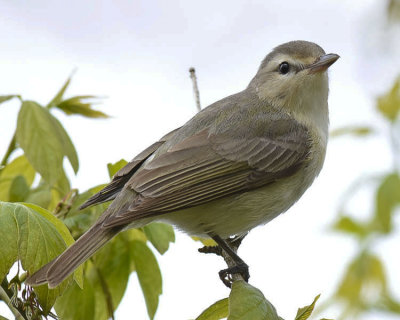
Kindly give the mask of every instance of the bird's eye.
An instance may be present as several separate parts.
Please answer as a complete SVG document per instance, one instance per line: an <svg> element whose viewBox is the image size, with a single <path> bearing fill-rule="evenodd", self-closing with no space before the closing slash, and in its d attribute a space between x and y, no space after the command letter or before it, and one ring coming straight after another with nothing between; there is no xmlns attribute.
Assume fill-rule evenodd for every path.
<svg viewBox="0 0 400 320"><path fill-rule="evenodd" d="M290 68L289 63L285 61L286 62L282 62L279 66L279 73L282 74L287 74L289 72Z"/></svg>

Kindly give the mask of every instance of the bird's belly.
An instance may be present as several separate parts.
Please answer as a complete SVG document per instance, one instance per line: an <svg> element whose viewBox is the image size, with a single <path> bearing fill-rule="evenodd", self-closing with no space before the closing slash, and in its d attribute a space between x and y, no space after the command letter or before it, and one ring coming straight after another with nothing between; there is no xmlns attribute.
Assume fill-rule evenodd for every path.
<svg viewBox="0 0 400 320"><path fill-rule="evenodd" d="M207 237L209 233L216 234L224 238L234 235L241 235L246 233L253 228L259 225L265 224L290 208L301 196L313 181L316 175L304 170L303 172L299 172L292 176L251 191L217 200L198 206L162 215L163 220L174 225L188 234L203 237Z"/></svg>

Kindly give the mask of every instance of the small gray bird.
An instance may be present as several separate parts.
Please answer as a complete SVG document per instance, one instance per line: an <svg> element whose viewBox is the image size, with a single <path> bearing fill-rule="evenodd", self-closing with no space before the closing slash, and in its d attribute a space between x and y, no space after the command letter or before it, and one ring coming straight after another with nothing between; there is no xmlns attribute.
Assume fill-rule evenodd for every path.
<svg viewBox="0 0 400 320"><path fill-rule="evenodd" d="M234 273L241 273L246 281L249 276L247 266L230 247L226 240L233 236L241 237L254 227L267 223L290 208L302 195L312 183L321 170L325 157L328 135L328 76L326 70L340 57L335 54L325 54L324 50L315 43L304 41L292 41L276 47L262 62L257 73L245 90L225 98L204 109L181 127L171 132L139 154L116 174L109 185L89 199L81 208L107 201L113 201L96 223L60 256L47 264L27 279L26 284L39 285L47 282L50 289L55 287L118 233L126 229L141 227L155 220L170 223L191 235L213 238L218 244L235 262L236 266L220 271L221 278Z"/></svg>

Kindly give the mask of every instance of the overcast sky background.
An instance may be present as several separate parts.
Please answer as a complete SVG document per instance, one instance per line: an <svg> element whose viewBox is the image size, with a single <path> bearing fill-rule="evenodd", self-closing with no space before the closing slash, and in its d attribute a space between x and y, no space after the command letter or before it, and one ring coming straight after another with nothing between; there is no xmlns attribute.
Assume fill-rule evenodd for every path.
<svg viewBox="0 0 400 320"><path fill-rule="evenodd" d="M78 116L70 117L56 112L71 136L80 157L80 171L71 184L81 190L108 181L106 164L123 158L129 160L155 140L190 119L196 112L188 70L192 66L197 68L202 107L245 88L255 73L261 60L275 46L287 41L301 39L317 42L329 53L337 53L342 57L330 70L330 101L331 129L352 124L369 124L379 129L383 127L383 121L374 110L375 97L388 89L400 70L399 32L385 23L385 1L372 0L266 1L126 1L8 1L0 0L0 95L16 93L43 104L49 101L75 67L77 71L67 95L94 94L108 97L99 108L114 117L107 120L89 120ZM390 168L390 151L383 134L366 139L342 138L330 141L324 169L312 187L293 208L267 225L253 230L243 243L239 253L250 266L251 284L261 289L284 319L293 319L298 307L308 304L320 292L323 299L329 297L356 247L351 239L334 235L326 230L334 219L340 198L352 181L374 168L379 175ZM177 232L177 241L165 255L158 258L163 275L163 290L156 319L193 319L211 303L230 294L219 281L217 271L225 267L222 259L197 253L198 244L182 233ZM116 313L116 319L145 319L147 315L144 300L135 274L132 275L125 298ZM18 101L0 106L0 154L4 153L16 123ZM398 235L392 241L379 244L375 252L386 256L392 283L400 284L400 260L394 256L400 240ZM358 217L366 216L372 208L370 190L363 190L354 202ZM331 319L337 315L337 309L320 315ZM396 319L375 314L364 319ZM391 286L400 298L400 287ZM0 304L0 313L5 315L6 308ZM397 229L400 222L397 215Z"/></svg>

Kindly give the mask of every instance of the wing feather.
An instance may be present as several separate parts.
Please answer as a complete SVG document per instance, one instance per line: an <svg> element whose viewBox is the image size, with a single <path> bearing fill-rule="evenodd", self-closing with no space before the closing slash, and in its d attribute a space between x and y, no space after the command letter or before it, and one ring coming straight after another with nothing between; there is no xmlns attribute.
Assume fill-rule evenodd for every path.
<svg viewBox="0 0 400 320"><path fill-rule="evenodd" d="M135 191L137 195L132 201L127 212L119 212L105 220L105 226L109 227L129 223L136 219L148 217L178 210L198 205L224 197L247 191L272 183L276 180L289 176L298 170L307 158L310 148L308 130L294 122L293 128L277 136L271 137L251 136L247 138L242 135L238 137L231 133L227 134L211 133L205 130L179 142L141 167L130 179L125 186Z"/></svg>
<svg viewBox="0 0 400 320"><path fill-rule="evenodd" d="M97 193L92 196L84 203L80 207L80 209L83 209L93 205L98 204L115 199L116 195L122 190L125 185L142 164L167 141L170 136L180 128L177 128L169 133L163 137L158 141L154 143L139 154L115 174L112 180L107 186Z"/></svg>

